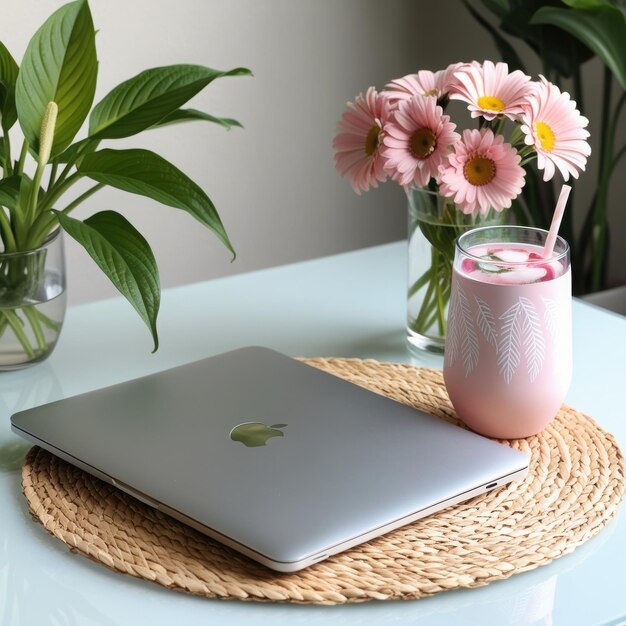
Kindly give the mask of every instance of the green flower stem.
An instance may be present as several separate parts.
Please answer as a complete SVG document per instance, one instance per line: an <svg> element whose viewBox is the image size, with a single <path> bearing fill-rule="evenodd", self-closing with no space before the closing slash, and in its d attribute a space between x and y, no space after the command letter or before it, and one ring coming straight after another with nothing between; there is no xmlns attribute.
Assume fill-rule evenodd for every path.
<svg viewBox="0 0 626 626"><path fill-rule="evenodd" d="M4 316L8 324L12 329L16 337L29 358L32 359L35 357L35 352L30 343L30 342L23 329L23 324L16 313L12 310L8 309L0 309L0 315Z"/></svg>
<svg viewBox="0 0 626 626"><path fill-rule="evenodd" d="M22 310L32 329L39 349L45 351L47 347L46 341L41 326L40 321L33 307L29 306L24 306Z"/></svg>
<svg viewBox="0 0 626 626"><path fill-rule="evenodd" d="M34 248L41 244L43 240L56 221L56 217L47 213L42 213L33 225L30 236L28 240L28 244L30 248ZM98 183L86 191L65 207L61 213L67 214L92 195L105 186L103 183Z"/></svg>
<svg viewBox="0 0 626 626"><path fill-rule="evenodd" d="M500 116L498 117L497 117L494 123L492 128L494 135L498 136L496 135L502 134L503 128L504 128L505 120L504 116Z"/></svg>
<svg viewBox="0 0 626 626"><path fill-rule="evenodd" d="M611 72L605 66L603 97L603 103L600 145L604 147L598 176L598 193L594 209L592 245L591 286L592 291L598 291L602 284L606 265L607 223L606 206L607 202L609 177L613 155L613 146L615 126L623 103L618 103L613 117L610 111L613 78Z"/></svg>
<svg viewBox="0 0 626 626"><path fill-rule="evenodd" d="M85 200L104 187L106 185L103 183L98 183L86 191L65 207L62 211L63 214L67 214L79 205Z"/></svg>
<svg viewBox="0 0 626 626"><path fill-rule="evenodd" d="M413 331L421 335L426 336L427 334L427 330L435 323L436 319L436 312L433 307L431 301L430 306L425 308L423 316L418 325L417 319L414 324L410 327Z"/></svg>
<svg viewBox="0 0 626 626"><path fill-rule="evenodd" d="M34 249L40 246L44 239L50 227L54 222L52 216L48 213L44 213L42 212L33 223L30 229L25 248L28 249Z"/></svg>
<svg viewBox="0 0 626 626"><path fill-rule="evenodd" d="M420 289L422 289L431 278L432 271L433 271L432 267L428 267L430 268L424 272L421 277L412 284L408 291L407 297L410 298L414 296Z"/></svg>
<svg viewBox="0 0 626 626"><path fill-rule="evenodd" d="M432 308L431 300L434 289L434 281L432 275L421 305L420 310L415 320L411 326L412 330L419 333L423 333L426 328L424 325L425 320Z"/></svg>
<svg viewBox="0 0 626 626"><path fill-rule="evenodd" d="M417 318L409 325L413 331L424 335L436 322L440 336L446 335L446 307L449 300L450 292L451 266L445 255L433 248L431 252L431 266L419 280L424 283L423 278L428 277L428 285Z"/></svg>
<svg viewBox="0 0 626 626"><path fill-rule="evenodd" d="M3 130L4 143L3 141L5 151L4 160L4 164L3 171L4 177L8 177L12 174L11 155L10 137L8 132L3 126L2 130Z"/></svg>
<svg viewBox="0 0 626 626"><path fill-rule="evenodd" d="M65 181L73 167L74 167L81 155L82 150L79 148L73 158L69 159L64 168L59 176L57 181L57 185L61 185Z"/></svg>
<svg viewBox="0 0 626 626"><path fill-rule="evenodd" d="M52 164L47 190L50 190L54 184L54 183L56 179L58 168L58 163L54 162Z"/></svg>
<svg viewBox="0 0 626 626"><path fill-rule="evenodd" d="M55 218L49 214L49 210L53 207L55 202L76 182L81 178L81 174L76 172L62 182L60 178L51 190L46 193L40 203L38 209L38 214L35 219L30 228L27 240L27 247L32 249L41 244L54 223Z"/></svg>
<svg viewBox="0 0 626 626"><path fill-rule="evenodd" d="M29 225L33 223L37 216L39 192L44 171L45 171L45 164L39 162L34 177L27 209L26 214L26 224Z"/></svg>
<svg viewBox="0 0 626 626"><path fill-rule="evenodd" d="M419 329L420 334L426 334L427 332L438 320L443 318L443 329L440 333L441 337L445 336L447 324L447 321L445 317L445 307L447 302L449 302L450 294L450 282L444 284L443 276L441 281L442 289L442 300L444 304L442 309L434 302L431 303L429 315L425 320L421 332Z"/></svg>
<svg viewBox="0 0 626 626"><path fill-rule="evenodd" d="M44 213L54 207L55 202L74 184L83 176L79 172L75 172L65 179L62 174L53 187L44 196L40 204L39 213Z"/></svg>
<svg viewBox="0 0 626 626"><path fill-rule="evenodd" d="M509 143L517 148L525 146L524 135L520 124L516 124L509 138Z"/></svg>
<svg viewBox="0 0 626 626"><path fill-rule="evenodd" d="M33 306L25 306L20 309L28 321L32 329L37 344L37 348L40 353L45 353L48 349L48 345L42 328L42 324L55 331L58 331L60 325L52 320L47 316L39 311ZM37 354L24 330L22 321L16 312L10 309L0 309L0 338L9 326L29 358L35 358Z"/></svg>
<svg viewBox="0 0 626 626"><path fill-rule="evenodd" d="M531 162L537 158L537 153L532 153L534 154L529 154L529 155L522 159L519 165L523 167L525 165Z"/></svg>
<svg viewBox="0 0 626 626"><path fill-rule="evenodd" d="M578 242L578 248L580 252L580 258L572 253L572 264L576 271L571 272L575 282L574 294L584 293L589 283L585 281L593 276L584 276L582 269L587 253L590 259L590 269L592 273L595 263L593 242L598 231L594 224L596 220L596 208L602 202L606 202L606 196L610 179L614 172L616 166L626 150L625 145L616 153L608 167L604 162L604 158L609 158L613 150L613 140L626 99L626 91L620 98L616 105L611 122L606 131L611 140L611 146L605 146L604 155L600 161L601 166L600 171L602 175L585 217L583 226L580 230L580 236ZM597 275L601 278L602 274L600 271Z"/></svg>
<svg viewBox="0 0 626 626"><path fill-rule="evenodd" d="M5 244L5 252L14 252L17 248L15 238L11 228L10 223L2 207L0 207L0 227L2 231L3 237Z"/></svg>
<svg viewBox="0 0 626 626"><path fill-rule="evenodd" d="M622 146L622 147L616 154L613 160L613 162L611 166L611 171L610 175L612 175L621 158L626 152L626 146Z"/></svg>
<svg viewBox="0 0 626 626"><path fill-rule="evenodd" d="M437 300L437 307L436 305L438 327L440 336L444 336L446 330L445 307L446 303L444 301L441 280L441 274L437 272L438 276L437 276L435 288ZM436 254L437 258L437 264L441 270L442 268L439 259L441 255L437 252ZM443 277L445 281L446 276L444 271ZM442 259L444 265L446 261Z"/></svg>
<svg viewBox="0 0 626 626"><path fill-rule="evenodd" d="M409 322L411 330L422 335L427 335L433 327L437 329L436 333L441 336L445 336L446 320L446 308L449 298L450 268L454 254L454 241L459 234L472 224L457 224L459 216L454 207L444 204L441 208L441 215L436 204L424 210L423 218L416 216L415 220L411 222L409 230L413 232L419 228L422 234L431 246L431 253L430 266L409 289L409 299L423 289L424 290L419 311L415 319Z"/></svg>
<svg viewBox="0 0 626 626"><path fill-rule="evenodd" d="M33 312L37 317L40 322L50 329L54 331L58 331L62 325L59 323L54 321L44 314L39 311L35 308L33 308Z"/></svg>
<svg viewBox="0 0 626 626"><path fill-rule="evenodd" d="M23 174L23 171L26 157L28 153L28 147L29 145L27 140L23 140L22 146L18 163L16 174L20 176Z"/></svg>
<svg viewBox="0 0 626 626"><path fill-rule="evenodd" d="M608 134L610 123L610 110L612 94L612 73L606 66L604 70L603 95L602 100L601 127L601 141L600 145L606 150L606 146L605 142ZM601 167L598 172L598 186L601 186L603 175L603 168ZM604 163L602 159L601 164Z"/></svg>
<svg viewBox="0 0 626 626"><path fill-rule="evenodd" d="M616 105L612 122L612 129L615 130L619 122L619 119L623 110L624 106L626 103L626 90L621 96Z"/></svg>

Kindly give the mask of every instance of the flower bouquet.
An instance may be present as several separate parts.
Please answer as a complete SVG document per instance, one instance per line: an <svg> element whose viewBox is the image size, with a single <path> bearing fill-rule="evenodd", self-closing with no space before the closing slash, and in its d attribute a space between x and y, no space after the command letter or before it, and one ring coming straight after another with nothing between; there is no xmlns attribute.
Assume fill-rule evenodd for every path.
<svg viewBox="0 0 626 626"><path fill-rule="evenodd" d="M521 192L526 180L526 166L535 158L546 182L558 171L565 181L583 171L591 151L588 142L587 119L581 115L571 97L541 76L536 82L519 70L509 72L507 63L475 62L457 63L437 72L424 70L393 80L380 92L372 87L349 103L339 122L333 143L336 166L340 174L349 179L357 194L366 191L389 178L402 186L409 197L409 286L408 337L412 345L436 351L443 350L455 240L464 230L501 220ZM415 236L423 237L432 250L426 268L415 274L411 257L412 243ZM461 114L477 121L477 128L459 128L445 111L458 100Z"/></svg>

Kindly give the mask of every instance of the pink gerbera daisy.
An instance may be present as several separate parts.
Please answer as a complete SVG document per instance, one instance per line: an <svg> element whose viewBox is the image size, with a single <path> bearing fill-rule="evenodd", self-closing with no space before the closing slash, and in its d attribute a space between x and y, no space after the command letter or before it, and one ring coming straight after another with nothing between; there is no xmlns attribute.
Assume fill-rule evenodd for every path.
<svg viewBox="0 0 626 626"><path fill-rule="evenodd" d="M450 98L467 102L473 118L481 116L488 120L492 120L498 116L504 115L513 120L523 113L523 108L532 90L532 85L529 77L519 70L508 73L508 64L485 61L482 66L471 64L466 65L454 74L458 82Z"/></svg>
<svg viewBox="0 0 626 626"><path fill-rule="evenodd" d="M439 174L440 192L447 197L451 197L464 213L485 215L492 206L497 212L511 206L512 200L518 196L525 184L523 168L519 165L520 157L515 149L510 144L505 143L502 135L494 135L490 129L481 130L465 130L460 141L455 146L455 151L449 155L448 159L440 168Z"/></svg>
<svg viewBox="0 0 626 626"><path fill-rule="evenodd" d="M459 63L453 63L443 70L437 71L435 75L435 82L442 95L445 95L456 89L459 80L455 76L456 72L463 68L467 64L458 62Z"/></svg>
<svg viewBox="0 0 626 626"><path fill-rule="evenodd" d="M378 186L378 181L385 181L387 177L380 151L380 133L389 115L390 105L387 99L377 92L373 86L367 90L365 97L361 94L352 102L347 102L347 108L337 125L337 133L333 141L336 168L342 176L349 178L353 188L357 194Z"/></svg>
<svg viewBox="0 0 626 626"><path fill-rule="evenodd" d="M456 80L453 73L460 68L463 64L459 63L455 63L442 70L435 72L427 70L421 70L417 73L408 75L401 78L392 80L385 88L385 95L393 102L400 100L408 99L415 95L426 96L433 96L439 99L446 95L449 91L452 84L456 84Z"/></svg>
<svg viewBox="0 0 626 626"><path fill-rule="evenodd" d="M571 100L569 94L561 91L540 75L541 82L537 84L534 94L524 108L521 130L525 133L525 144L534 146L537 153L537 167L544 171L544 181L551 180L555 173L555 165L559 170L566 182L570 175L577 179L580 171L585 171L587 159L592 150L586 140L590 133L585 128L589 122L576 108L575 102Z"/></svg>
<svg viewBox="0 0 626 626"><path fill-rule="evenodd" d="M431 178L437 176L439 166L445 158L452 144L458 141L460 137L454 130L456 126L437 104L435 98L429 97L415 96L409 99L401 101L385 128L384 146L382 152L385 162L385 167L394 180L405 186L413 183L419 186L426 186Z"/></svg>

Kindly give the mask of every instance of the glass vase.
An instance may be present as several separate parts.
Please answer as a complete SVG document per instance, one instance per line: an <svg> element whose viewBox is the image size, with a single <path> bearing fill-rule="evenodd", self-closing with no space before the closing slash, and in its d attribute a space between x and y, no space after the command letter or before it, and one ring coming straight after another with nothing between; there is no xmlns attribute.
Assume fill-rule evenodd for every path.
<svg viewBox="0 0 626 626"><path fill-rule="evenodd" d="M447 317L456 239L465 232L475 227L502 224L503 214L491 210L485 215L468 215L463 213L450 198L445 198L435 191L411 186L407 191L408 201L408 281L407 304L407 341L410 349L417 352L424 351L443 354L446 334Z"/></svg>
<svg viewBox="0 0 626 626"><path fill-rule="evenodd" d="M5 253L0 253L0 371L19 369L41 361L48 357L54 348L60 333L66 311L66 281L63 239L61 231L57 230L39 247L33 250Z"/></svg>

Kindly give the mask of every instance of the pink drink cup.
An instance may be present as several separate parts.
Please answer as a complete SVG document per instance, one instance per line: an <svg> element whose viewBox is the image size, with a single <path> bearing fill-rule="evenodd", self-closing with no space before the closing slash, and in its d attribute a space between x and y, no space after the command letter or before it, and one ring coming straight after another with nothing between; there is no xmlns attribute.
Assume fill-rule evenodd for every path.
<svg viewBox="0 0 626 626"><path fill-rule="evenodd" d="M487 436L506 439L521 438L540 433L556 415L570 386L572 367L571 329L571 280L568 244L558 237L553 255L549 260L533 258L530 262L501 264L508 280L520 269L520 279L547 265L551 268L539 282L521 284L498 282L503 274L485 275L484 280L479 280L480 272L467 272L480 261L468 251L476 246L497 248L497 244L521 244L528 250L540 251L548 232L539 229L511 226L497 226L472 230L459 237L456 247L444 358L444 379L450 398L459 417L472 429ZM498 261L488 260L489 266L500 265Z"/></svg>

